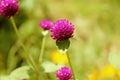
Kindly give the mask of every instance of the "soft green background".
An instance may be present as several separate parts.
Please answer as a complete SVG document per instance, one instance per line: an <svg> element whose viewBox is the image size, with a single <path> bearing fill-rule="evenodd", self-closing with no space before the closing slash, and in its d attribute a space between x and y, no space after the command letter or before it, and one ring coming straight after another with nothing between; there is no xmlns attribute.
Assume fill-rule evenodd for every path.
<svg viewBox="0 0 120 80"><path fill-rule="evenodd" d="M24 43L26 45L29 54L33 55L35 61L37 56L40 52L41 43L42 37L43 37L41 33L42 29L39 28L39 22L44 19L49 19L53 21L54 22L59 19L67 19L74 24L75 28L75 30L74 35L72 39L70 39L71 43L70 45L69 52L70 56L76 76L79 80L85 80L90 73L96 68L101 68L101 67L110 63L108 59L109 55L109 53L117 53L118 57L119 56L120 52L120 0L19 0L20 8L16 15L14 17L18 28ZM24 53L20 46L18 42L18 40L14 31L12 27L12 25L9 19L6 19L0 16L0 73L5 75L7 70L13 71L16 68L26 64L24 60L21 57L20 53ZM47 37L46 45L45 50L44 61L51 61L50 57L50 53L55 50L57 49L55 45L55 41L51 39L50 34ZM119 62L120 60L118 61L114 60L115 56L112 60L110 59L111 63ZM54 73L50 75L51 78L55 78L55 73ZM118 63L114 64L118 66Z"/></svg>

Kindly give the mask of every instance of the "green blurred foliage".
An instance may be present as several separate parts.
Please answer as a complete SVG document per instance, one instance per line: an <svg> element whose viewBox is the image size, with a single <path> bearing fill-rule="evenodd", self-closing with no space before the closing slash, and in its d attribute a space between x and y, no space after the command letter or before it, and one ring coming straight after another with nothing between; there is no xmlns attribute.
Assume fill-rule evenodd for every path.
<svg viewBox="0 0 120 80"><path fill-rule="evenodd" d="M70 20L75 26L75 30L73 38L70 40L71 42L69 51L73 66L76 76L79 80L85 80L90 72L96 68L99 68L110 63L108 60L109 53L116 50L117 54L120 54L120 0L30 0L32 1L26 0L19 0L20 6L20 8L18 12L14 17L23 41L28 50L28 53L32 55L34 58L34 60L37 60L40 50L42 37L43 37L41 33L42 29L39 28L39 22L44 19L49 19L53 21L54 22L59 19L65 19L63 18ZM0 72L1 74L5 72L5 74L7 69L9 73L10 72L18 67L19 67L26 64L25 60L23 60L22 56L24 56L19 53L24 53L19 43L15 33L12 27L12 25L9 19L6 19L0 16ZM45 50L44 61L50 60L50 53L54 50L56 49L55 42L50 37L50 33L47 37L46 45ZM55 79L55 73L51 74L46 75L51 78L51 80ZM43 74L43 76L47 76L45 75Z"/></svg>

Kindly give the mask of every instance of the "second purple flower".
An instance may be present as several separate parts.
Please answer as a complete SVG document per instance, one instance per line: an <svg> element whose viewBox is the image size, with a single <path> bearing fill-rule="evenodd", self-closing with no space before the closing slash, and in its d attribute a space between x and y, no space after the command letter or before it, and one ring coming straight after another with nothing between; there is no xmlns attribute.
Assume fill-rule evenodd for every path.
<svg viewBox="0 0 120 80"><path fill-rule="evenodd" d="M48 30L52 27L53 23L49 20L42 20L39 25L40 25L41 28L45 30Z"/></svg>

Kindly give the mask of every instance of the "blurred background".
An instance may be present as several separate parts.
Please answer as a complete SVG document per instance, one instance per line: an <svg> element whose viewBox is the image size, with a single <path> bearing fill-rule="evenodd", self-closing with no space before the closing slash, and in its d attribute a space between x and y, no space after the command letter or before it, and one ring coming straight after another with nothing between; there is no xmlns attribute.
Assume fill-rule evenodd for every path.
<svg viewBox="0 0 120 80"><path fill-rule="evenodd" d="M76 76L79 80L86 80L87 77L93 70L102 68L104 66L110 64L110 62L114 62L113 60L111 61L111 56L108 55L115 52L117 56L118 55L120 54L120 0L19 0L20 8L18 12L14 17L15 20L20 33L23 41L26 46L28 50L28 53L32 55L36 61L37 54L38 55L39 55L40 51L42 36L43 37L41 33L42 29L39 26L40 21L44 19L48 19L53 21L54 22L59 19L67 19L74 24L75 28L75 30L74 35L72 39L70 39L71 43L70 45L69 52L70 56ZM24 64L24 61L19 53L23 53L22 49L19 44L17 37L12 27L12 25L9 19L6 19L0 16L0 73L5 73L7 69L12 70ZM50 34L47 37L46 45L45 50L44 61L48 60L51 61L50 55L53 51L57 49L55 43L55 41L51 39Z"/></svg>

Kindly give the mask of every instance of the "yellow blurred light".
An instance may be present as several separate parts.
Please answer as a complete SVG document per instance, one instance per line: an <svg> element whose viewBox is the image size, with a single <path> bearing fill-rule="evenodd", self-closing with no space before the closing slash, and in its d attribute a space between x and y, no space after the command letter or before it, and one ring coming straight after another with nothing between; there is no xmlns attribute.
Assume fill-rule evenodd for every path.
<svg viewBox="0 0 120 80"><path fill-rule="evenodd" d="M66 53L62 54L59 50L56 50L51 53L51 57L52 61L56 64L61 64L59 63L66 64L68 63L68 61Z"/></svg>
<svg viewBox="0 0 120 80"><path fill-rule="evenodd" d="M119 70L115 67L113 65L109 65L104 67L100 70L101 71L95 70L88 76L88 80L120 80L120 70Z"/></svg>
<svg viewBox="0 0 120 80"><path fill-rule="evenodd" d="M105 67L100 71L100 73L99 77L102 78L108 78L112 77L116 75L116 71L117 71L115 67L111 65L109 65Z"/></svg>
<svg viewBox="0 0 120 80"><path fill-rule="evenodd" d="M117 79L119 78L115 77L111 80L119 80Z"/></svg>
<svg viewBox="0 0 120 80"><path fill-rule="evenodd" d="M93 73L88 76L88 80L97 80L98 74L99 74L98 71L94 70Z"/></svg>
<svg viewBox="0 0 120 80"><path fill-rule="evenodd" d="M116 70L118 71L116 73L119 78L120 76L120 70Z"/></svg>

